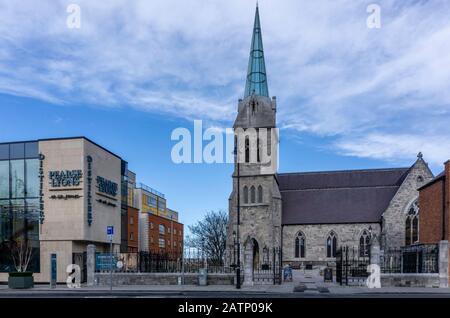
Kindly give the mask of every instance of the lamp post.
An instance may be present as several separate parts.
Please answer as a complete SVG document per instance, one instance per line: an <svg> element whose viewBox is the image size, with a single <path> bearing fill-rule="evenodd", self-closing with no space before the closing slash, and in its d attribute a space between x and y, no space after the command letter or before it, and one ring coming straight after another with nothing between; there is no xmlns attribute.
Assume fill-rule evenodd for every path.
<svg viewBox="0 0 450 318"><path fill-rule="evenodd" d="M237 220L236 229L237 243L236 241L237 247L237 254L236 275L236 288L239 289L241 288L241 284L240 263L240 236L239 232L240 222L240 162L238 154L237 146L236 142L234 152L235 156L235 160L237 164Z"/></svg>
<svg viewBox="0 0 450 318"><path fill-rule="evenodd" d="M372 228L370 225L368 229L369 233L369 242L367 255L369 256L369 261L370 259L370 253L372 242Z"/></svg>
<svg viewBox="0 0 450 318"><path fill-rule="evenodd" d="M237 266L236 265L236 231L233 231L233 267Z"/></svg>

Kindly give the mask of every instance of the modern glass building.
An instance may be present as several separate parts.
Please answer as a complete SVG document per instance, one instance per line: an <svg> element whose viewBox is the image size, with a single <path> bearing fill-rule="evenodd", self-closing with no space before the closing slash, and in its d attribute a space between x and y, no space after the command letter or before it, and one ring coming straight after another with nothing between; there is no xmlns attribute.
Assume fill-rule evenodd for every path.
<svg viewBox="0 0 450 318"><path fill-rule="evenodd" d="M110 246L106 231L107 226L114 226L113 250L119 252L122 244L126 244L127 232L127 185L125 177L127 163L118 156L85 137L44 139L22 142L0 143L0 283L8 280L8 272L16 271L13 255L18 256L18 247L23 247L28 251L32 251L32 256L27 270L34 272L34 282L49 282L51 265L55 269L58 283L67 280L67 265L76 264L80 266L83 281L86 264L86 250L88 245L94 244L97 252L107 252ZM50 262L55 257L56 263Z"/></svg>
<svg viewBox="0 0 450 318"><path fill-rule="evenodd" d="M39 259L39 224L41 220L40 205L40 186L39 169L40 163L38 146L38 142L20 142L18 143L4 143L0 144L0 272L9 272L15 270L12 255L13 246L19 242L23 242L28 246L32 247L33 256L27 270L35 272L40 272Z"/></svg>

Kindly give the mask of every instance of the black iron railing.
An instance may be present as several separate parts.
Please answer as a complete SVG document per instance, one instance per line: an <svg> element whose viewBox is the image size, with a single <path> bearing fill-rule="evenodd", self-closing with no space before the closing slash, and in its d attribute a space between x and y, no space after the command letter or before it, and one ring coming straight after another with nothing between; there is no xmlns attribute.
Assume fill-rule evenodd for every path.
<svg viewBox="0 0 450 318"><path fill-rule="evenodd" d="M96 272L109 272L111 268L111 262L114 272L169 273L198 273L201 268L207 268L209 273L229 273L234 270L229 266L226 266L222 260L220 260L204 257L197 253L173 254L165 254L146 252L141 252L137 253L112 253L112 261L110 253L96 253L96 267L95 265Z"/></svg>
<svg viewBox="0 0 450 318"><path fill-rule="evenodd" d="M439 248L437 244L416 244L414 245L408 246L397 249L386 249L380 258L381 264L381 273L439 273Z"/></svg>
<svg viewBox="0 0 450 318"><path fill-rule="evenodd" d="M370 255L367 253L360 253L359 249L353 247L343 246L337 250L336 257L336 281L342 285L348 285L352 283L360 283L361 281L365 281L369 274L367 271L367 266L370 265Z"/></svg>

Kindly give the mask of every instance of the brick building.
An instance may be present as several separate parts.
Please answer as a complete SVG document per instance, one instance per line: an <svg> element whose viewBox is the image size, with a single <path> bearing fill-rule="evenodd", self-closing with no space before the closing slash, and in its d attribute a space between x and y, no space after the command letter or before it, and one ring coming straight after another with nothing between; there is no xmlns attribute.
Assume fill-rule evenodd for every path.
<svg viewBox="0 0 450 318"><path fill-rule="evenodd" d="M173 255L181 255L183 248L183 224L173 220L160 216L152 214L148 214L148 241L149 251L154 253L165 254L167 253Z"/></svg>
<svg viewBox="0 0 450 318"><path fill-rule="evenodd" d="M445 163L444 171L439 174L429 182L419 188L419 200L420 212L418 221L420 228L420 230L418 234L420 243L437 243L441 240L450 240L450 217L449 219L450 211L449 203L450 189L450 160Z"/></svg>
<svg viewBox="0 0 450 318"><path fill-rule="evenodd" d="M138 228L139 224L139 210L136 208L129 206L128 207L128 252L138 252L139 230Z"/></svg>
<svg viewBox="0 0 450 318"><path fill-rule="evenodd" d="M150 252L163 254L167 253L174 254L181 254L183 250L183 224L178 222L178 212L171 209L167 208L167 202L164 194L144 184L140 183L134 187L134 202L135 206L139 211L138 215L139 221L139 246L138 250L144 252Z"/></svg>
<svg viewBox="0 0 450 318"><path fill-rule="evenodd" d="M126 223L122 226L126 227L127 239L126 238L127 243L124 252L138 252L139 244L139 210L135 204L134 199L134 189L136 185L136 174L128 169L127 171L126 179L127 183L127 214Z"/></svg>

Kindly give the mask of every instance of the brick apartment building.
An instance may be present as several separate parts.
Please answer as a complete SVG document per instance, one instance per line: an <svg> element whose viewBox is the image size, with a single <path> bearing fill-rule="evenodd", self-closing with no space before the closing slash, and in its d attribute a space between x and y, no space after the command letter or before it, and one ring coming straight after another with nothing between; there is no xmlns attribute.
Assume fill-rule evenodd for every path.
<svg viewBox="0 0 450 318"><path fill-rule="evenodd" d="M135 206L134 201L134 189L136 182L136 174L128 169L126 173L127 189L127 203L126 201L127 209L127 223L122 226L126 226L127 240L126 252L138 252L139 244L139 209Z"/></svg>
<svg viewBox="0 0 450 318"><path fill-rule="evenodd" d="M173 220L167 218L152 214L148 214L148 223L149 221L148 230L148 237L149 241L148 244L150 252L162 254L170 254L174 256L182 254L183 246L183 224Z"/></svg>
<svg viewBox="0 0 450 318"><path fill-rule="evenodd" d="M136 208L129 206L128 207L128 252L138 252L138 247L139 247L138 243L139 237L139 210Z"/></svg>
<svg viewBox="0 0 450 318"><path fill-rule="evenodd" d="M450 160L444 164L445 166L444 171L439 174L429 182L419 188L419 204L420 208L419 221L419 243L437 243L441 240L450 240L450 208L449 204L450 192Z"/></svg>
<svg viewBox="0 0 450 318"><path fill-rule="evenodd" d="M170 254L173 256L182 255L183 247L183 225L179 221L178 212L171 209L167 208L167 202L164 194L144 184L140 183L134 185L134 205L139 211L139 246L138 250L144 252L149 252L161 254Z"/></svg>

